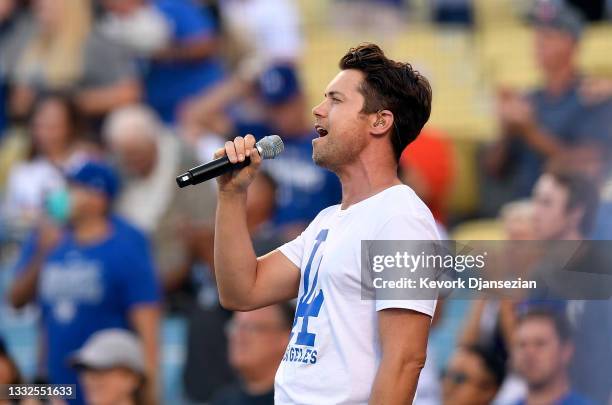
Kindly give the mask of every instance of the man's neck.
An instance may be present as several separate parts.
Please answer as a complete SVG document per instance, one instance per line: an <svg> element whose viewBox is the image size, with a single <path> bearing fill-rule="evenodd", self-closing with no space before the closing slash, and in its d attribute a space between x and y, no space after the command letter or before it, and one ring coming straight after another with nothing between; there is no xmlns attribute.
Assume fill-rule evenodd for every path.
<svg viewBox="0 0 612 405"><path fill-rule="evenodd" d="M568 65L557 70L552 72L549 72L546 79L546 91L550 94L554 96L558 96L564 93L569 88L575 80L577 76L577 72L572 63Z"/></svg>
<svg viewBox="0 0 612 405"><path fill-rule="evenodd" d="M392 186L402 184L397 175L397 164L393 161L378 161L374 158L363 157L349 166L343 168L337 172L342 185L342 201L341 208L345 209L386 189Z"/></svg>
<svg viewBox="0 0 612 405"><path fill-rule="evenodd" d="M56 148L58 149L49 150L47 153L47 158L50 162L59 167L62 167L64 163L70 154L70 150L63 148Z"/></svg>
<svg viewBox="0 0 612 405"><path fill-rule="evenodd" d="M242 373L244 386L246 391L251 395L261 395L265 394L273 389L276 371L276 368L272 368L269 370L265 370L265 368L262 370L258 369L258 370L252 373L244 372Z"/></svg>
<svg viewBox="0 0 612 405"><path fill-rule="evenodd" d="M74 236L76 241L80 244L92 244L103 240L107 236L110 231L110 224L106 217L100 217L98 218L90 218L81 220L74 228Z"/></svg>
<svg viewBox="0 0 612 405"><path fill-rule="evenodd" d="M526 405L548 405L557 403L561 399L570 392L570 386L568 382L567 376L563 375L544 387L537 389L530 389L527 396Z"/></svg>

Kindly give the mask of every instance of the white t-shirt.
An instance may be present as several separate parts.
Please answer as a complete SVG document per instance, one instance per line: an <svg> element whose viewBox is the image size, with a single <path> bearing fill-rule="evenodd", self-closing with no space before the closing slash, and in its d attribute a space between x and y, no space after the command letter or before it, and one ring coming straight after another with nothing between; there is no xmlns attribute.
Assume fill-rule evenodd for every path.
<svg viewBox="0 0 612 405"><path fill-rule="evenodd" d="M295 320L288 347L276 375L275 386L275 404L367 404L381 357L377 323L377 311L389 308L405 308L433 316L436 300L363 300L361 293L361 240L440 240L437 228L429 209L408 186L398 185L389 188L344 210L338 205L323 210L299 237L278 249L302 271Z"/></svg>
<svg viewBox="0 0 612 405"><path fill-rule="evenodd" d="M44 207L44 201L47 194L64 186L65 182L61 170L45 159L38 158L31 161L25 161L17 164L12 168L8 177L6 193L3 210L6 217L14 221L24 221L29 222L37 220Z"/></svg>

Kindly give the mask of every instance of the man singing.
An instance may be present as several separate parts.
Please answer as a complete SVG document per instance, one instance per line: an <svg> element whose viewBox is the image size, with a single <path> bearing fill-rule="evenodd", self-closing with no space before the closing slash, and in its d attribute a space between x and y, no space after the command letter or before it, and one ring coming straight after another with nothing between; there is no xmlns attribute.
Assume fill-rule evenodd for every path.
<svg viewBox="0 0 612 405"><path fill-rule="evenodd" d="M256 150L254 136L238 137L217 152L216 157L227 155L233 164L250 156L251 164L245 168L220 177L216 223L214 262L221 303L228 309L246 311L298 297L296 313L288 348L277 372L275 384L275 404L407 404L412 402L420 371L425 361L428 332L435 307L435 300L365 300L361 298L361 240L438 240L439 236L431 212L409 187L401 184L397 176L398 160L403 149L415 139L430 116L431 106L431 89L428 81L408 64L392 61L375 44L365 44L350 50L340 61L340 73L328 84L323 101L313 109L318 138L313 140L313 159L315 163L336 173L342 183L342 203L322 210L298 238L261 257L256 257L249 236L245 211L247 187L257 172L261 159Z"/></svg>

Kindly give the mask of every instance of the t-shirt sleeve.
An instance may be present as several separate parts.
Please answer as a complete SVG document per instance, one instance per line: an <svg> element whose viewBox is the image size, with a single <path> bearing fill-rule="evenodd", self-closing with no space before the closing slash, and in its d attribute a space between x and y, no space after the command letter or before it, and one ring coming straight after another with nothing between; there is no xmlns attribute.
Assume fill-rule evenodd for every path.
<svg viewBox="0 0 612 405"><path fill-rule="evenodd" d="M298 237L291 241L284 244L277 249L284 255L295 265L299 268L301 268L302 261L304 249L304 244L305 234L308 230L304 230Z"/></svg>
<svg viewBox="0 0 612 405"><path fill-rule="evenodd" d="M425 314L431 317L433 317L436 308L437 300L407 300L377 300L376 305L376 311L380 311L386 309L392 309L390 308L413 310L413 311Z"/></svg>
<svg viewBox="0 0 612 405"><path fill-rule="evenodd" d="M140 304L149 304L158 303L160 299L160 286L157 278L149 244L146 239L133 236L130 245L129 252L129 256L125 262L126 266L122 271L122 281L123 301L127 309Z"/></svg>
<svg viewBox="0 0 612 405"><path fill-rule="evenodd" d="M309 246L316 237L317 234L320 233L319 227L324 218L332 207L328 207L319 213L302 233L298 237L291 241L286 243L277 249L282 253L293 263L299 268L301 268L305 246Z"/></svg>
<svg viewBox="0 0 612 405"><path fill-rule="evenodd" d="M380 227L376 235L375 240L411 240L420 241L439 240L440 238L433 218L429 218L424 216L406 214L392 217ZM431 294L416 291L413 297L407 293L404 299L376 299L376 311L392 308L407 309L428 315L433 317L437 301L436 299L429 299ZM417 298L423 296L428 298Z"/></svg>

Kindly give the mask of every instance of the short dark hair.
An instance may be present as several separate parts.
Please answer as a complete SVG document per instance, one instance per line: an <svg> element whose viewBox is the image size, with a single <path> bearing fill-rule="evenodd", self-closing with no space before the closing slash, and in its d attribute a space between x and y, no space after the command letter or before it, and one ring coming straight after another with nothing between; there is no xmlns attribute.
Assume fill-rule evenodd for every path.
<svg viewBox="0 0 612 405"><path fill-rule="evenodd" d="M386 109L392 112L394 117L394 127L391 133L391 140L395 156L398 161L405 147L414 141L429 118L431 112L432 90L428 80L417 71L408 63L397 62L387 58L379 46L371 43L365 43L351 49L340 59L339 66L341 70L355 69L360 71L366 76L360 90L365 99L362 112L369 114Z"/></svg>
<svg viewBox="0 0 612 405"><path fill-rule="evenodd" d="M584 212L579 225L581 231L584 235L588 235L591 231L594 225L595 220L599 203L599 192L594 182L587 177L581 174L557 168L547 170L547 174L551 175L557 183L566 189L568 193L568 199L566 207L567 211L577 208L583 208Z"/></svg>
<svg viewBox="0 0 612 405"><path fill-rule="evenodd" d="M564 343L570 341L572 337L572 330L566 315L561 311L552 309L546 306L537 306L532 308L531 308L518 316L517 323L517 327L524 323L524 322L536 319L543 319L548 321L552 324L557 335L560 341Z"/></svg>
<svg viewBox="0 0 612 405"><path fill-rule="evenodd" d="M472 344L470 345L460 346L460 349L464 350L480 358L487 371L493 378L496 387L500 387L505 379L506 373L506 364L504 360L496 351L481 344Z"/></svg>

